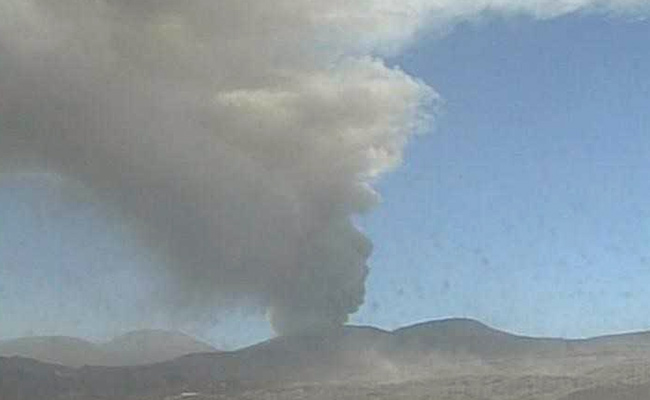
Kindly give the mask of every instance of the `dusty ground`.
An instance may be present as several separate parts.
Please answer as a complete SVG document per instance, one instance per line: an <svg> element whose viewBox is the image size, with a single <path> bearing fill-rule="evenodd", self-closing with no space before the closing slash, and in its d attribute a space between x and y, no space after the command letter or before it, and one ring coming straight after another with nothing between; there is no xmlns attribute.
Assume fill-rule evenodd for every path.
<svg viewBox="0 0 650 400"><path fill-rule="evenodd" d="M451 320L418 325L393 332L364 327L351 327L321 335L310 335L278 338L233 352L193 354L162 363L128 367L87 366L78 368L40 362L26 358L0 358L0 400L212 400L221 399L246 400L409 399L456 400L650 400L650 334L644 332L582 340L569 340L520 337L492 329L474 321Z"/></svg>
<svg viewBox="0 0 650 400"><path fill-rule="evenodd" d="M374 380L360 380L355 382L309 383L296 383L280 387L261 387L229 391L217 388L205 389L202 394L189 398L200 400L232 399L241 400L314 400L400 399L465 400L650 400L650 354L593 354L579 357L517 360L509 359L496 360L491 362L465 361L452 366L422 365L420 370L410 369L395 372L392 378L386 373ZM164 397L165 400L180 399L182 392ZM150 400L161 398L156 396L137 397L137 399Z"/></svg>

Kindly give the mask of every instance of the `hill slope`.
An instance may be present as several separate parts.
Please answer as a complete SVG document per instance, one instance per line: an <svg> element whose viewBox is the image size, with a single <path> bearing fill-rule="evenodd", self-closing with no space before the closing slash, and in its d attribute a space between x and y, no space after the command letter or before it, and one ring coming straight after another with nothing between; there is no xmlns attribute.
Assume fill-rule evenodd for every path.
<svg viewBox="0 0 650 400"><path fill-rule="evenodd" d="M183 392L201 392L204 399L230 398L235 399L268 398L292 400L296 399L359 398L392 399L410 398L515 400L520 398L551 400L630 399L650 388L650 334L643 333L609 336L585 340L570 340L522 337L497 330L473 320L453 319L423 323L389 332L369 327L350 326L330 331L275 338L250 347L230 352L190 354L166 362L132 367L94 367L72 368L46 364L20 358L0 358L0 397L4 400L22 400L27 393L33 398L84 399L132 399L177 398ZM187 341L187 337L158 332L145 332L120 337L106 345L105 350L111 347L136 351L142 346L146 353L161 344Z"/></svg>
<svg viewBox="0 0 650 400"><path fill-rule="evenodd" d="M15 356L34 359L44 362L75 367L86 365L123 366L155 363L173 359L190 353L209 352L217 351L211 346L182 333L157 330L143 330L128 333L115 338L108 342L99 344L76 338L61 336L37 337L30 337L0 341L0 356L8 357Z"/></svg>

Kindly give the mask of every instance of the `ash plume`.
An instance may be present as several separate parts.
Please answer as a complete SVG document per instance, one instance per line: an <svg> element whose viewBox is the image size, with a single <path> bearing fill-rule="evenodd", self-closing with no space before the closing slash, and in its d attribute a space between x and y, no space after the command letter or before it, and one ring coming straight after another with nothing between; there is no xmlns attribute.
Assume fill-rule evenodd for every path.
<svg viewBox="0 0 650 400"><path fill-rule="evenodd" d="M159 274L166 284L157 300L170 316L185 320L211 314L210 310L252 305L267 309L277 332L285 333L317 326L342 324L362 303L371 243L354 225L351 218L370 209L378 199L371 186L379 176L399 164L406 141L429 122L428 107L437 97L429 86L382 62L381 56L396 53L423 29L435 29L491 11L549 17L585 9L629 13L645 7L645 1L464 1L446 0L382 1L136 0L0 0L0 159L3 173L33 170L59 174L82 184L139 234L144 245L161 260Z"/></svg>

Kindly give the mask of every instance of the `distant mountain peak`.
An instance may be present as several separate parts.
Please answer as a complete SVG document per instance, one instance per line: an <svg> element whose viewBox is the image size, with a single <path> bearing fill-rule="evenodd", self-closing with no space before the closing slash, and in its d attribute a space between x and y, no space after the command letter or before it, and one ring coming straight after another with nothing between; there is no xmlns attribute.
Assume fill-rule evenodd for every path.
<svg viewBox="0 0 650 400"><path fill-rule="evenodd" d="M397 334L409 331L430 330L442 334L451 334L463 336L483 334L496 334L511 335L509 333L495 329L477 320L466 318L448 318L444 319L426 321L400 328L393 332Z"/></svg>
<svg viewBox="0 0 650 400"><path fill-rule="evenodd" d="M189 335L179 331L171 331L159 329L139 329L120 334L104 344L131 342L148 342L160 340L178 340L196 344L215 350L213 347Z"/></svg>
<svg viewBox="0 0 650 400"><path fill-rule="evenodd" d="M69 366L98 365L115 366L145 364L164 361L179 357L187 354L205 352L217 352L215 348L188 335L180 332L155 329L144 329L124 333L105 343L95 343L82 339L64 336L49 336L29 337L0 341L0 356L20 356Z"/></svg>

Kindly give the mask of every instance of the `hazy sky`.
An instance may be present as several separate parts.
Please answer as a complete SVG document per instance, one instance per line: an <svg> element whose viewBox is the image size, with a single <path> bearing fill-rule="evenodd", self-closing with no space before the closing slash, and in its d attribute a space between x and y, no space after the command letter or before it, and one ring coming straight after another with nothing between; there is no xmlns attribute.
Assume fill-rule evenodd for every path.
<svg viewBox="0 0 650 400"><path fill-rule="evenodd" d="M540 21L525 17L493 18L459 25L446 35L424 35L388 61L436 89L442 100L432 130L410 141L402 165L379 181L382 204L356 220L374 244L365 304L351 321L390 328L439 317L464 316L476 318L496 327L524 334L575 337L650 328L647 301L650 297L650 149L648 106L650 102L650 22L631 18L581 14ZM0 186L0 337L57 333L99 337L116 330L110 319L124 320L124 329L141 327L128 309L135 299L155 290L134 266L155 266L155 258L134 244L133 233L113 221L106 210L65 188L53 177L18 176L6 178ZM221 323L202 335L219 345L236 346L271 335L267 322L252 309L218 316Z"/></svg>

